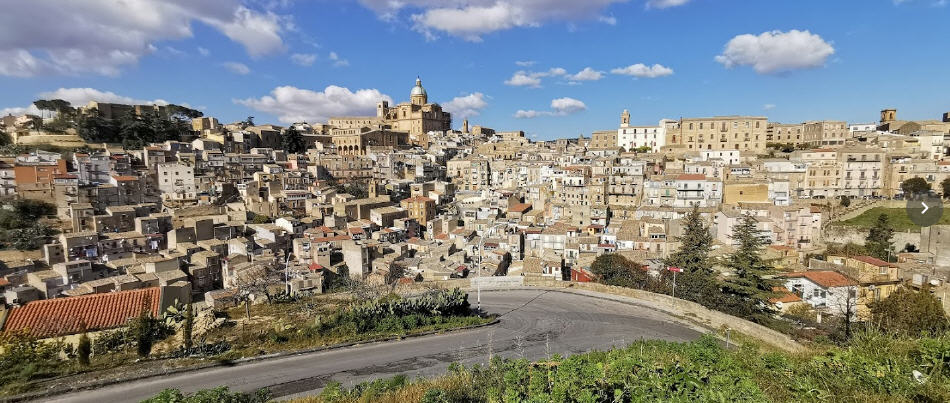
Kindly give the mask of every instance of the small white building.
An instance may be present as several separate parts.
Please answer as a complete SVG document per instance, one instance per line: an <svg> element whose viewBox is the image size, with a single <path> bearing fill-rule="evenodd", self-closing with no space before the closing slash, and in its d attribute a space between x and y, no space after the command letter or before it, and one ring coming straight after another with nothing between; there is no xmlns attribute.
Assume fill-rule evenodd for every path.
<svg viewBox="0 0 950 403"><path fill-rule="evenodd" d="M653 152L659 152L661 148L666 145L666 120L661 120L657 126L634 126L630 125L630 111L624 110L621 119L621 125L618 129L617 144L626 150L631 151L643 147L648 147Z"/></svg>
<svg viewBox="0 0 950 403"><path fill-rule="evenodd" d="M815 271L792 273L785 276L785 287L793 293L801 297L803 301L807 303L816 309L835 315L843 315L847 313L848 305L851 305L851 310L854 315L857 311L857 296L858 282L836 271Z"/></svg>

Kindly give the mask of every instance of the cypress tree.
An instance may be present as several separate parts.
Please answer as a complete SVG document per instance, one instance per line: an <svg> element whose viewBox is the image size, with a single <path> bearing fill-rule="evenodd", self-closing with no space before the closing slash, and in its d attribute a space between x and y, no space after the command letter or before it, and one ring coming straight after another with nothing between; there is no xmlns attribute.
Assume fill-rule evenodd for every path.
<svg viewBox="0 0 950 403"><path fill-rule="evenodd" d="M875 224L870 230L866 238L865 247L869 255L882 260L890 260L891 252L893 248L892 239L894 232L887 215L881 214Z"/></svg>

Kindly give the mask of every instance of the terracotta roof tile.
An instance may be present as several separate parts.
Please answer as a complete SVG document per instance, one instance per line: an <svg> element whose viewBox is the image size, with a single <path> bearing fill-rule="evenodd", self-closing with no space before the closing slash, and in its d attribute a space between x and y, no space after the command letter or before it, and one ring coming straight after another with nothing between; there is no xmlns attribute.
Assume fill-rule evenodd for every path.
<svg viewBox="0 0 950 403"><path fill-rule="evenodd" d="M159 316L160 288L154 287L143 289L56 299L35 301L14 309L10 312L3 329L4 332L27 331L36 337L43 338L80 333L84 330L93 331L111 329L125 325L129 319L138 316L147 300L152 315Z"/></svg>
<svg viewBox="0 0 950 403"><path fill-rule="evenodd" d="M773 292L779 295L774 298L770 298L769 301L773 304L777 302L788 303L803 301L800 297L786 289L782 287L773 287Z"/></svg>
<svg viewBox="0 0 950 403"><path fill-rule="evenodd" d="M858 282L840 273L833 271L805 271L807 272L789 273L785 277L794 278L802 277L807 279L820 286L827 288L836 287L853 286L858 285Z"/></svg>
<svg viewBox="0 0 950 403"><path fill-rule="evenodd" d="M869 256L856 256L852 259L880 267L889 267L892 265L887 262L880 259Z"/></svg>

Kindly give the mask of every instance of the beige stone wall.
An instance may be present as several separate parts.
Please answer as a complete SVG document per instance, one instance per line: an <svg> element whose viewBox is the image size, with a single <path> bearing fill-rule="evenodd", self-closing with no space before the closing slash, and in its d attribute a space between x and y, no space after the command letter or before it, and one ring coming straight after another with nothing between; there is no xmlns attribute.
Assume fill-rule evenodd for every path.
<svg viewBox="0 0 950 403"><path fill-rule="evenodd" d="M681 120L678 128L671 131L670 127L667 128L667 143L673 145L681 145L687 150L711 150L734 149L742 151L765 152L767 140L768 122L766 117L727 116L725 117L701 118L687 118Z"/></svg>

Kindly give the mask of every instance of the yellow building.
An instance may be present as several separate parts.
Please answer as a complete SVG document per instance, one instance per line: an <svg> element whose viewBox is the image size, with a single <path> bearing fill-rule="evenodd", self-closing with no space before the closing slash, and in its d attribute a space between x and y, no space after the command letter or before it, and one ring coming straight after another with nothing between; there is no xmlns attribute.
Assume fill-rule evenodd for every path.
<svg viewBox="0 0 950 403"><path fill-rule="evenodd" d="M828 256L828 262L840 266L835 269L860 283L857 294L859 317L867 317L867 304L887 298L892 293L902 284L899 275L898 266L873 257L865 256L846 257L842 256Z"/></svg>
<svg viewBox="0 0 950 403"><path fill-rule="evenodd" d="M420 225L425 226L429 223L428 222L435 218L436 213L435 200L425 197L417 196L402 200L400 203L402 208L408 211L409 218L415 219Z"/></svg>
<svg viewBox="0 0 950 403"><path fill-rule="evenodd" d="M769 183L743 181L741 182L725 182L723 189L723 204L750 203L769 203Z"/></svg>

